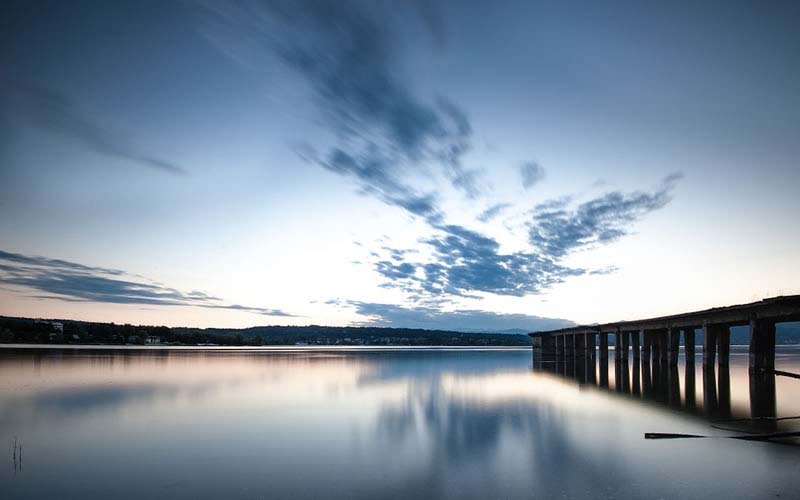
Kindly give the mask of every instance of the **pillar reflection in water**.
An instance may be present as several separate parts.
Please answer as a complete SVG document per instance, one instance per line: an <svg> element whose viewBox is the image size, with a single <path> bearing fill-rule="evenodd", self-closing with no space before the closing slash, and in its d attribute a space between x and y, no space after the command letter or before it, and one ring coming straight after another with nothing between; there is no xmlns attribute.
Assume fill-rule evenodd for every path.
<svg viewBox="0 0 800 500"><path fill-rule="evenodd" d="M749 388L750 396L751 416L755 418L771 417L775 417L777 413L776 406L776 398L775 377L774 372L750 370L749 377Z"/></svg>
<svg viewBox="0 0 800 500"><path fill-rule="evenodd" d="M667 374L668 382L667 380L668 388L668 405L675 407L681 407L681 401L680 380L678 366L669 363L667 368L668 372Z"/></svg>
<svg viewBox="0 0 800 500"><path fill-rule="evenodd" d="M716 416L718 404L716 380L715 371L715 367L713 363L707 364L704 363L703 368L703 389L704 411L707 416Z"/></svg>
<svg viewBox="0 0 800 500"><path fill-rule="evenodd" d="M728 418L731 414L731 398L730 375L730 369L728 364L721 364L719 365L718 384L718 412L720 418Z"/></svg>
<svg viewBox="0 0 800 500"><path fill-rule="evenodd" d="M692 354L691 360L687 358L685 369L685 407L691 410L696 408L696 381L695 372L694 355Z"/></svg>

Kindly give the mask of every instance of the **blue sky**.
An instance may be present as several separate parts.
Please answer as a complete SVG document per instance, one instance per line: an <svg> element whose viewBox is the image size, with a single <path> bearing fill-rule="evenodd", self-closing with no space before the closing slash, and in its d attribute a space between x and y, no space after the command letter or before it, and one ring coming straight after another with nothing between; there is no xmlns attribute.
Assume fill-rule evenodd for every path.
<svg viewBox="0 0 800 500"><path fill-rule="evenodd" d="M5 2L0 42L0 314L191 326L248 326L262 324L363 324L469 329L548 328L570 322L598 322L663 314L800 292L800 230L797 223L800 137L800 9L795 2L669 2L418 2Z"/></svg>

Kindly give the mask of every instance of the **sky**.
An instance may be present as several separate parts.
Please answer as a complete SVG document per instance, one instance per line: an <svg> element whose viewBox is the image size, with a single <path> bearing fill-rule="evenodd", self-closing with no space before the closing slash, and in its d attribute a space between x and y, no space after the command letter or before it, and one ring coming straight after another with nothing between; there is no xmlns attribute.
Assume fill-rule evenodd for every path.
<svg viewBox="0 0 800 500"><path fill-rule="evenodd" d="M800 293L800 30L800 3L788 1L754 2L320 1L10 1L0 7L0 315L178 326L239 327L273 324L367 325L471 330L542 329L662 315Z"/></svg>

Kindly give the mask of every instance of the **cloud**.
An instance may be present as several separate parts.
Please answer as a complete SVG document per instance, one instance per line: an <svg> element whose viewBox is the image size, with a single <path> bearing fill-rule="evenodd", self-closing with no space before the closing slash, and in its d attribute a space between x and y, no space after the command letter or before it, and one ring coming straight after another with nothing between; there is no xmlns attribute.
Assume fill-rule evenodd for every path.
<svg viewBox="0 0 800 500"><path fill-rule="evenodd" d="M0 79L0 89L5 98L2 103L3 111L15 122L23 123L43 131L71 139L100 154L128 161L176 175L186 174L186 170L175 164L145 152L118 134L113 133L107 126L101 126L81 111L64 96L57 92L31 83L12 81L8 79Z"/></svg>
<svg viewBox="0 0 800 500"><path fill-rule="evenodd" d="M575 210L566 209L567 200L554 200L538 206L534 212L533 219L529 226L529 242L546 256L558 259L577 249L610 243L630 233L631 225L649 213L664 207L671 199L671 194L676 182L682 177L678 174L673 174L664 179L660 188L652 193L639 192L625 193L614 191L580 204Z"/></svg>
<svg viewBox="0 0 800 500"><path fill-rule="evenodd" d="M542 166L535 162L528 162L520 165L520 173L522 180L522 185L526 190L538 183L543 179L545 174L544 169Z"/></svg>
<svg viewBox="0 0 800 500"><path fill-rule="evenodd" d="M418 2L413 9L398 9L377 2L345 1L340 2L280 1L263 3L241 3L222 7L215 5L206 10L218 25L227 26L228 39L216 32L214 40L227 54L246 37L252 42L247 45L262 46L307 84L325 127L335 139L333 145L320 148L321 153L303 156L335 173L355 179L365 192L375 195L385 203L406 209L413 215L424 217L438 211L434 195L418 191L403 179L408 172L424 175L429 167L438 168L454 187L473 199L479 194L476 178L480 170L464 169L461 159L471 146L472 127L468 116L458 105L443 96L428 101L418 98L403 76L401 48L409 43L407 24L421 24L438 41L444 40L442 20L433 4ZM251 53L234 59L253 57Z"/></svg>
<svg viewBox="0 0 800 500"><path fill-rule="evenodd" d="M426 307L405 307L396 305L355 301L348 301L343 304L354 307L358 314L368 318L359 324L366 326L434 329L471 332L489 332L522 330L526 331L547 330L556 329L575 325L572 321L521 314L507 314L476 310L468 310L442 311L436 308Z"/></svg>
<svg viewBox="0 0 800 500"><path fill-rule="evenodd" d="M488 222L495 218L512 205L508 203L499 203L489 207L485 210L478 216L478 220L482 222Z"/></svg>
<svg viewBox="0 0 800 500"><path fill-rule="evenodd" d="M669 175L654 193L636 192L630 193L610 192L580 204L574 209L569 208L572 199L566 197L545 201L535 207L532 220L528 225L530 249L504 254L498 241L463 226L432 222L435 235L421 242L432 252L429 260L412 262L398 249L389 249L390 258L379 258L373 268L386 279L385 287L400 289L423 299L435 299L450 296L477 298L476 293L515 296L535 294L570 277L585 275L601 275L615 272L617 268L612 266L591 270L566 266L561 262L568 254L582 248L610 243L630 233L632 225L648 213L663 207L671 200L671 192L680 175Z"/></svg>
<svg viewBox="0 0 800 500"><path fill-rule="evenodd" d="M292 315L280 310L223 303L222 300L199 291L184 293L174 289L133 276L119 270L88 266L67 261L35 256L30 256L0 251L0 283L16 287L21 287L36 291L32 297L77 302L150 305L163 306L190 306L211 309L223 309L243 311L268 316L292 317Z"/></svg>
<svg viewBox="0 0 800 500"><path fill-rule="evenodd" d="M585 270L563 266L545 255L534 252L501 253L499 242L459 225L443 225L437 227L437 234L423 242L433 251L432 262L411 262L399 260L381 260L375 264L375 270L388 280L387 286L436 297L448 295L466 297L478 291L499 295L522 296L538 292L547 287L563 281L566 277L584 274Z"/></svg>

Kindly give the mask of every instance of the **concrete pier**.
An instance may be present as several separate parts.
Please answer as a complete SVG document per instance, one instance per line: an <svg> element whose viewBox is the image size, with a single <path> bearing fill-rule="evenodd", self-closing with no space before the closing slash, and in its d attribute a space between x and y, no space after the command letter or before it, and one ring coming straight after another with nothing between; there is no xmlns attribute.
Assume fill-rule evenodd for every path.
<svg viewBox="0 0 800 500"><path fill-rule="evenodd" d="M695 326L684 327L684 346L685 358L687 363L694 363L695 357Z"/></svg>
<svg viewBox="0 0 800 500"><path fill-rule="evenodd" d="M654 379L662 374L661 367L676 366L679 358L680 333L683 332L687 363L694 363L695 343L695 328L701 325L703 332L703 365L710 366L716 365L718 353L720 367L728 365L730 353L730 327L750 325L749 364L751 371L772 371L775 365L775 341L776 323L800 321L800 295L775 297L752 303L710 309L649 319L573 327L557 330L530 333L530 337L550 336L554 338L554 344L548 341L534 342L533 348L548 350L554 348L557 357L562 351L567 364L574 366L575 357L583 358L593 356L595 335L599 335L599 356L601 360L608 358L608 335L613 334L615 338L615 359L618 364L628 359L628 350L632 345L634 359L640 358L639 331L642 335L641 357L643 365L653 363L652 374ZM600 376L602 382L604 376L601 363Z"/></svg>
<svg viewBox="0 0 800 500"><path fill-rule="evenodd" d="M678 358L679 354L680 336L680 329L670 327L667 330L668 362L670 366L677 366Z"/></svg>
<svg viewBox="0 0 800 500"><path fill-rule="evenodd" d="M608 335L605 333L599 333L599 355L601 360L605 359L606 361L608 358Z"/></svg>

